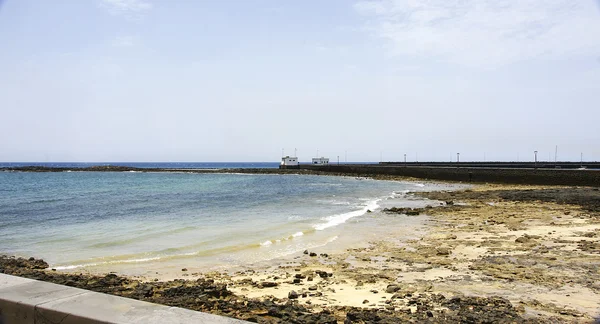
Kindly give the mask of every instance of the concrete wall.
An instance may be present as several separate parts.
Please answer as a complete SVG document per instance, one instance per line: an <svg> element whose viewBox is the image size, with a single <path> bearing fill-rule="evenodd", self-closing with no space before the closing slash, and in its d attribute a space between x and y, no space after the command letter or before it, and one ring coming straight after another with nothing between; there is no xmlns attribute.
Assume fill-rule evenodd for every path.
<svg viewBox="0 0 600 324"><path fill-rule="evenodd" d="M79 324L122 323L232 323L249 323L216 315L161 305L69 287L4 274L0 274L0 324L30 324L34 323L47 324Z"/></svg>
<svg viewBox="0 0 600 324"><path fill-rule="evenodd" d="M600 171L588 170L536 169L487 168L451 167L431 167L401 166L391 166L371 164L342 165L331 164L326 166L310 165L300 165L301 169L317 170L321 171L332 172L350 173L359 175L394 175L412 177L426 179L472 182L480 182L526 184L557 185L567 185L590 186L600 187Z"/></svg>

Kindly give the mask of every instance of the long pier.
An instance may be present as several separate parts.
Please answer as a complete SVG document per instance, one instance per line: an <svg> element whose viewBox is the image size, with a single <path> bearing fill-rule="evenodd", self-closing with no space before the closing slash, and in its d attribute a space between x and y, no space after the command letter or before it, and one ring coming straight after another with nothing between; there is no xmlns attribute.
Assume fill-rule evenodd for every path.
<svg viewBox="0 0 600 324"><path fill-rule="evenodd" d="M431 162L429 163L391 163L369 164L330 164L326 165L300 164L299 169L333 173L350 174L360 176L385 175L399 176L426 179L481 183L499 183L522 184L552 185L589 186L600 187L600 170L589 169L567 168L573 163L561 163L560 168L545 168L529 164L513 165L506 163L499 166L492 163L460 163L448 164ZM600 163L588 164L588 166L596 166L600 167Z"/></svg>

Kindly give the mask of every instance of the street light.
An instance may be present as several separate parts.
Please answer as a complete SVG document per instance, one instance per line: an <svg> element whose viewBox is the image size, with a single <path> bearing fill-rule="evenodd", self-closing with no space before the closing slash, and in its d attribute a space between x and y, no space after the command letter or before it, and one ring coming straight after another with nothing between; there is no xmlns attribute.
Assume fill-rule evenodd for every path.
<svg viewBox="0 0 600 324"><path fill-rule="evenodd" d="M457 153L457 163L459 163L459 159L460 153Z"/></svg>
<svg viewBox="0 0 600 324"><path fill-rule="evenodd" d="M534 157L535 161L534 159L535 163L535 168L537 168L537 155L538 151L534 151Z"/></svg>
<svg viewBox="0 0 600 324"><path fill-rule="evenodd" d="M407 164L406 159L407 155L405 152L404 157L404 164L405 168L407 166L406 162Z"/></svg>

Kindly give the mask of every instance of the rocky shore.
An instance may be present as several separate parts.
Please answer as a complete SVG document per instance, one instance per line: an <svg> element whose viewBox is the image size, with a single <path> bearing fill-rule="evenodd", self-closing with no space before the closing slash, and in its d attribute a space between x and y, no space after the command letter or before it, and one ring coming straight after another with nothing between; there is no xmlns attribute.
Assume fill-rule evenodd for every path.
<svg viewBox="0 0 600 324"><path fill-rule="evenodd" d="M592 323L600 318L600 191L596 188L481 185L464 191L415 193L431 200L430 207L418 209L391 208L371 214L387 212L398 217L427 217L428 233L418 239L371 242L362 247L334 255L309 250L275 266L264 268L257 267L234 273L200 273L192 269L181 269L181 279L169 281L146 278L126 278L113 273L102 276L60 273L51 269L42 260L0 257L0 272L163 304L208 312L263 323L379 323L420 322L441 323L455 322L478 323Z"/></svg>

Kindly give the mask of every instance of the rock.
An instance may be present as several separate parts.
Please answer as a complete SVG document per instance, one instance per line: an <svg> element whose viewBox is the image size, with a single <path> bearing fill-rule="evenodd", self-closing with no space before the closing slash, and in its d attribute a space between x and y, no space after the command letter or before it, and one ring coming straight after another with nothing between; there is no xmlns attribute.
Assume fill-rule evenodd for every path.
<svg viewBox="0 0 600 324"><path fill-rule="evenodd" d="M288 298L291 299L297 299L299 296L297 292L292 290L288 294Z"/></svg>
<svg viewBox="0 0 600 324"><path fill-rule="evenodd" d="M318 255L314 252L310 252L309 256L311 257L315 257Z"/></svg>
<svg viewBox="0 0 600 324"><path fill-rule="evenodd" d="M446 256L451 254L451 250L448 248L444 247L440 247L436 249L436 255L442 256Z"/></svg>
<svg viewBox="0 0 600 324"><path fill-rule="evenodd" d="M389 284L391 285L388 285L386 289L386 293L394 293L399 290L400 290L400 288L399 286L394 284Z"/></svg>
<svg viewBox="0 0 600 324"><path fill-rule="evenodd" d="M261 288L267 288L274 287L278 286L278 283L274 282L270 282L266 281L258 284L258 287Z"/></svg>
<svg viewBox="0 0 600 324"><path fill-rule="evenodd" d="M365 300L367 299L363 300L362 304L363 303L364 304L368 304L369 302L369 300Z"/></svg>
<svg viewBox="0 0 600 324"><path fill-rule="evenodd" d="M308 250L304 250L303 254L309 254L309 251Z"/></svg>
<svg viewBox="0 0 600 324"><path fill-rule="evenodd" d="M378 290L373 289L369 291L373 293L376 294L378 293Z"/></svg>
<svg viewBox="0 0 600 324"><path fill-rule="evenodd" d="M294 284L298 284L302 282L302 280L298 278L294 278L293 281Z"/></svg>
<svg viewBox="0 0 600 324"><path fill-rule="evenodd" d="M306 277L305 275L301 274L295 274L295 278L301 279L305 279Z"/></svg>
<svg viewBox="0 0 600 324"><path fill-rule="evenodd" d="M328 278L329 276L327 272L319 270L316 270L315 273L316 273L322 278Z"/></svg>
<svg viewBox="0 0 600 324"><path fill-rule="evenodd" d="M454 205L454 202L452 201L446 201L446 205L450 205L448 206Z"/></svg>
<svg viewBox="0 0 600 324"><path fill-rule="evenodd" d="M314 286L310 286L308 289L311 291L313 291L317 290L317 286L316 285L312 285Z"/></svg>
<svg viewBox="0 0 600 324"><path fill-rule="evenodd" d="M184 272L187 271L189 270L187 268L184 268L180 270Z"/></svg>
<svg viewBox="0 0 600 324"><path fill-rule="evenodd" d="M313 276L308 276L307 279L307 281L313 281L314 280Z"/></svg>

